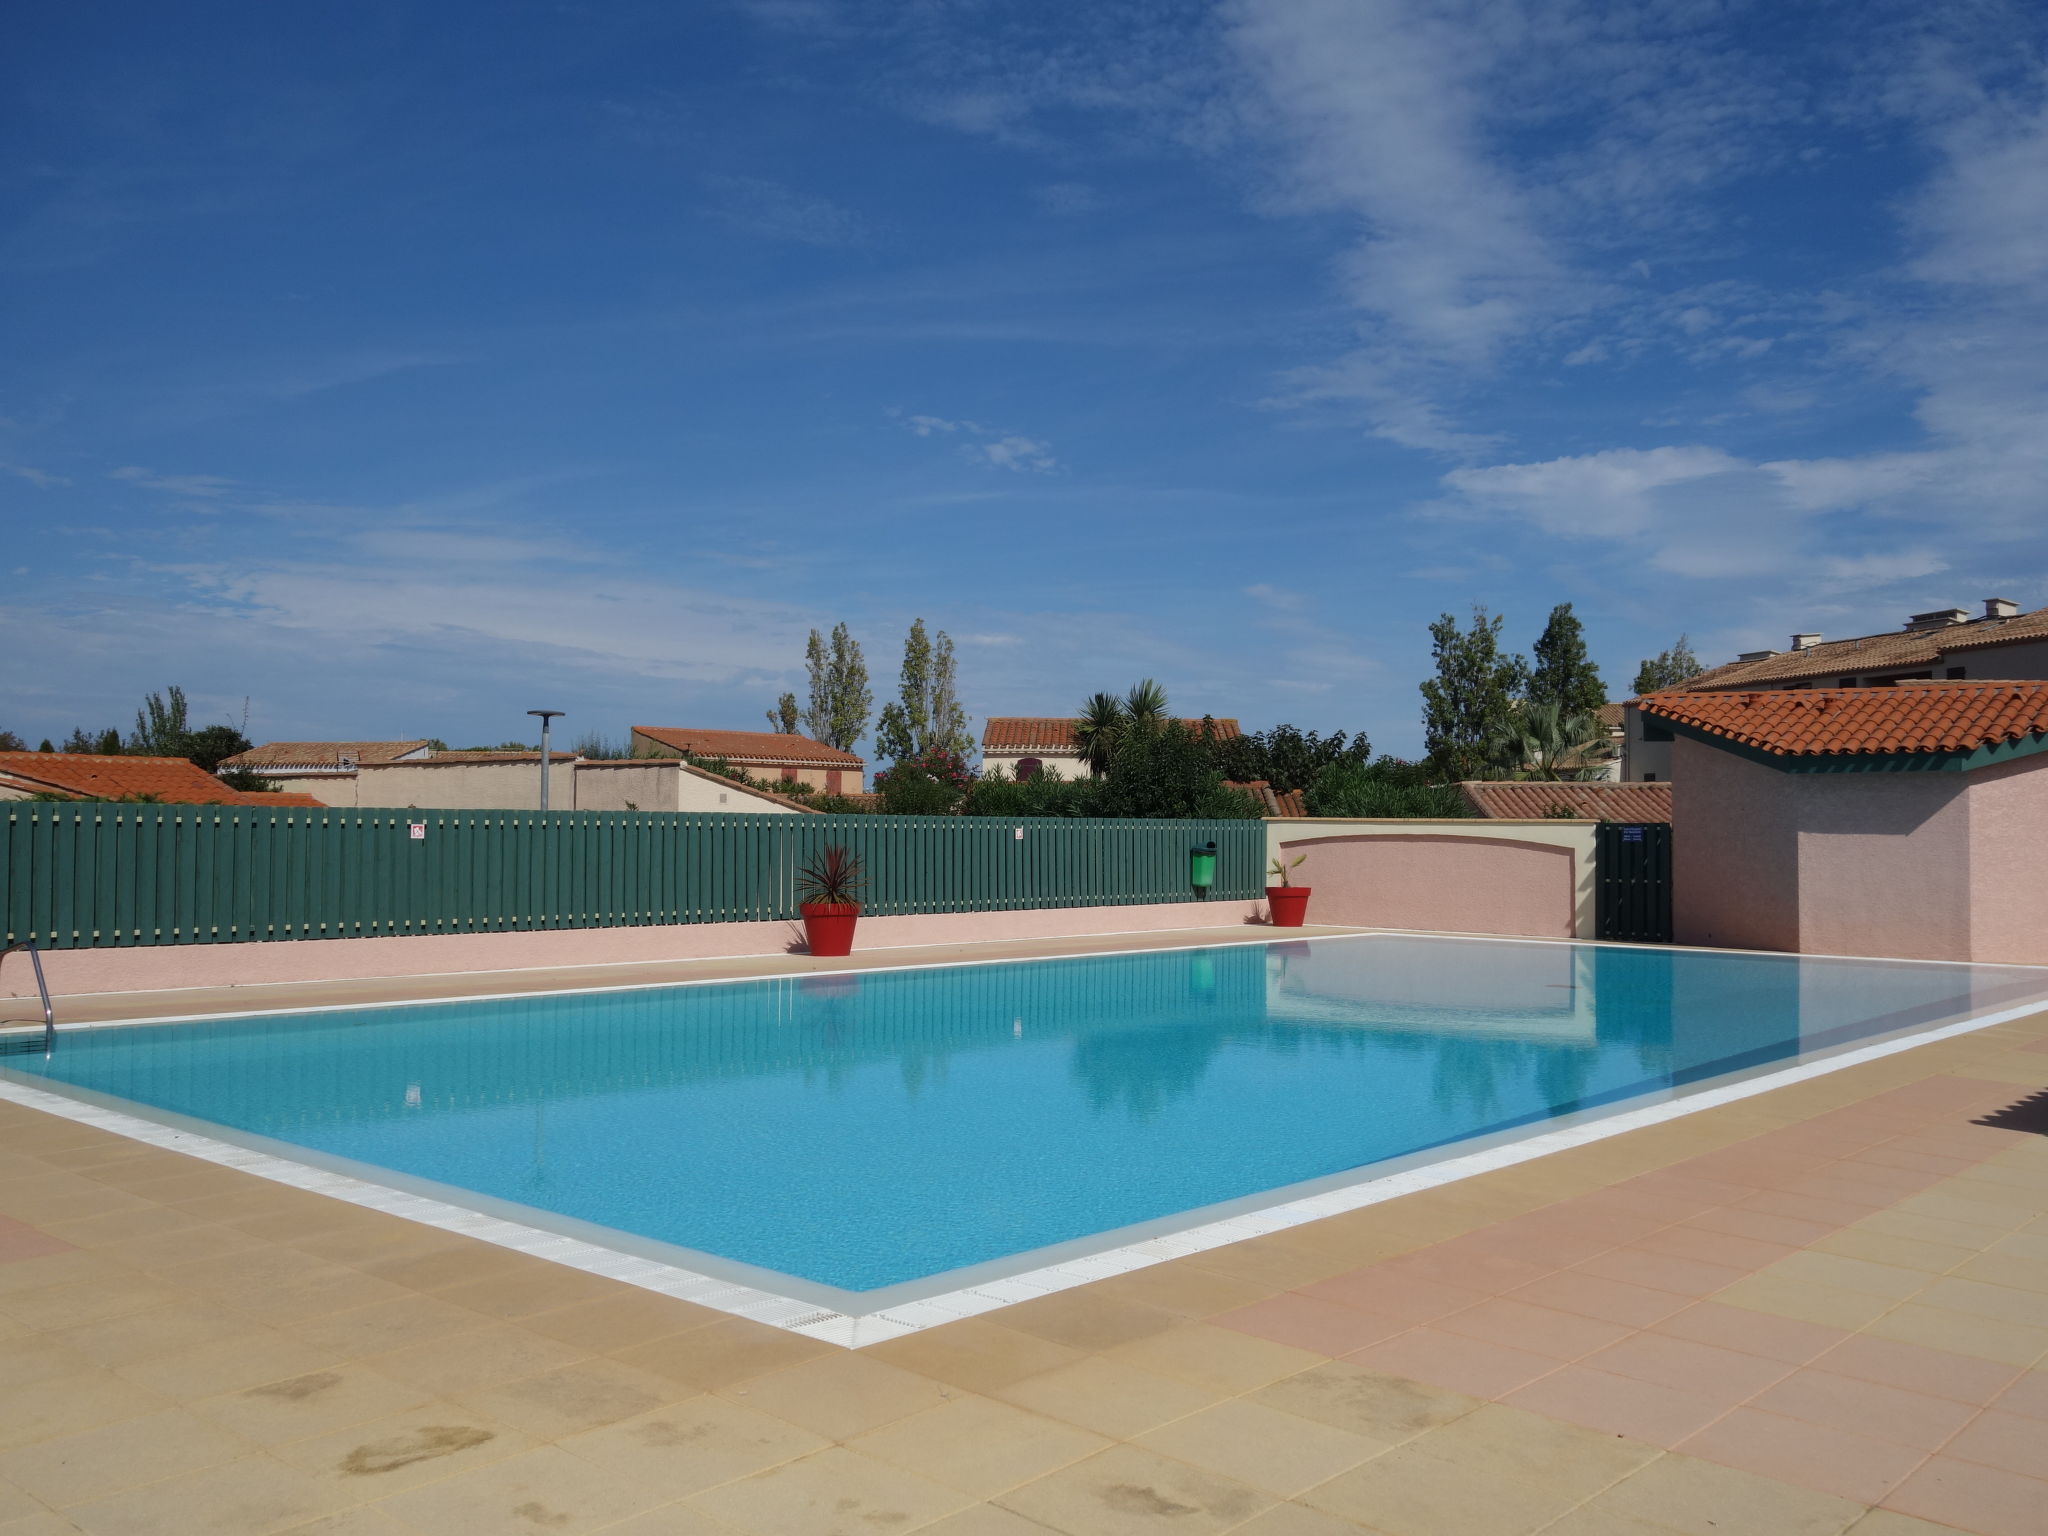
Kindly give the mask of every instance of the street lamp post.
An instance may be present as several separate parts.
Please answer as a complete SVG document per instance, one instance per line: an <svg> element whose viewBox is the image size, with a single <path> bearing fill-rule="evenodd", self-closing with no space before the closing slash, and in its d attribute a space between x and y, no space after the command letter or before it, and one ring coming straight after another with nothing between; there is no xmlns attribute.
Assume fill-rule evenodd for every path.
<svg viewBox="0 0 2048 1536"><path fill-rule="evenodd" d="M551 767L550 748L550 724L552 719L563 715L565 711L544 709L527 710L528 715L541 717L539 810L545 814L549 809L550 771Z"/></svg>

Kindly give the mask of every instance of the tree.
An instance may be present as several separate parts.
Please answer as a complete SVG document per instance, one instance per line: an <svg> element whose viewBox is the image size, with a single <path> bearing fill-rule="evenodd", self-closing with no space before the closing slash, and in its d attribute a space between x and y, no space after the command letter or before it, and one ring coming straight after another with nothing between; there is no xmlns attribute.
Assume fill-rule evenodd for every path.
<svg viewBox="0 0 2048 1536"><path fill-rule="evenodd" d="M1698 675L1705 670L1690 646L1688 636L1681 634L1674 646L1642 662L1634 683L1634 692L1639 695L1674 687Z"/></svg>
<svg viewBox="0 0 2048 1536"><path fill-rule="evenodd" d="M28 750L26 741L15 732L0 729L0 751L19 752Z"/></svg>
<svg viewBox="0 0 2048 1536"><path fill-rule="evenodd" d="M1263 815L1263 808L1248 795L1226 787L1214 760L1213 743L1177 721L1167 720L1156 728L1128 731L1117 746L1097 799L1097 814L1109 817L1158 818L1255 819Z"/></svg>
<svg viewBox="0 0 2048 1536"><path fill-rule="evenodd" d="M181 687L172 684L163 694L152 693L146 696L143 707L137 714L135 727L128 749L137 756L184 756L189 729L187 700Z"/></svg>
<svg viewBox="0 0 2048 1536"><path fill-rule="evenodd" d="M783 734L798 735L801 717L796 696L793 692L786 692L779 696L776 706L767 712L768 721L775 730Z"/></svg>
<svg viewBox="0 0 2048 1536"><path fill-rule="evenodd" d="M1603 777L1603 765L1614 756L1612 741L1595 716L1586 712L1568 713L1552 701L1526 703L1500 740L1497 761L1500 768L1515 777L1547 781L1584 781Z"/></svg>
<svg viewBox="0 0 2048 1536"><path fill-rule="evenodd" d="M1351 759L1337 760L1322 770L1303 796L1309 816L1412 819L1425 818L1468 818L1476 815L1455 784L1431 783L1424 767L1384 756L1368 766Z"/></svg>
<svg viewBox="0 0 2048 1536"><path fill-rule="evenodd" d="M207 772L215 772L224 760L251 750L252 744L234 727L224 723L185 733L180 753Z"/></svg>
<svg viewBox="0 0 2048 1536"><path fill-rule="evenodd" d="M1283 723L1261 733L1254 732L1216 742L1217 762L1226 779L1235 782L1267 781L1277 793L1306 789L1324 769L1337 762L1353 762L1363 767L1370 762L1370 744L1364 731L1351 736L1340 730L1327 737Z"/></svg>
<svg viewBox="0 0 2048 1536"><path fill-rule="evenodd" d="M876 756L896 762L937 750L964 756L973 746L966 730L966 717L955 692L956 661L953 641L943 630L934 638L928 636L922 618L917 618L907 634L897 699L883 706L876 732Z"/></svg>
<svg viewBox="0 0 2048 1536"><path fill-rule="evenodd" d="M867 670L859 643L852 638L845 622L834 627L829 642L812 629L806 647L810 705L802 718L810 737L843 751L850 749L866 731L873 702Z"/></svg>
<svg viewBox="0 0 2048 1536"><path fill-rule="evenodd" d="M1155 680L1147 678L1132 686L1125 695L1124 706L1127 723L1131 728L1141 731L1156 729L1167 721L1169 704L1165 690Z"/></svg>
<svg viewBox="0 0 2048 1536"><path fill-rule="evenodd" d="M1490 616L1484 605L1474 605L1471 630L1462 631L1453 615L1446 613L1430 626L1437 675L1423 682L1425 741L1432 766L1441 777L1455 781L1478 776L1491 764L1499 741L1511 729L1517 699L1529 674L1523 657L1501 653L1498 640L1505 616Z"/></svg>
<svg viewBox="0 0 2048 1536"><path fill-rule="evenodd" d="M1529 677L1526 698L1532 703L1555 704L1566 715L1591 714L1607 702L1606 690L1597 668L1587 655L1583 629L1569 602L1554 606L1544 630L1533 646L1534 666Z"/></svg>
<svg viewBox="0 0 2048 1536"><path fill-rule="evenodd" d="M1079 755L1092 774L1098 777L1105 775L1125 731L1127 717L1122 700L1106 692L1097 692L1087 699L1073 726L1073 734Z"/></svg>

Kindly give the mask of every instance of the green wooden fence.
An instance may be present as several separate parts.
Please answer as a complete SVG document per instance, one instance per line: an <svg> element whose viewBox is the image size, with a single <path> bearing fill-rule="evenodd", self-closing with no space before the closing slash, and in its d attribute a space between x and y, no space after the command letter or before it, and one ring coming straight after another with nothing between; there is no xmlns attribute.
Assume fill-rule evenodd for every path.
<svg viewBox="0 0 2048 1536"><path fill-rule="evenodd" d="M1259 821L1118 821L717 813L425 811L14 802L0 805L0 944L28 940L52 949L778 920L796 917L795 873L828 843L845 843L867 864L864 909L875 916L1189 901L1189 849L1212 839L1220 850L1214 899L1252 899L1262 894L1264 827Z"/></svg>

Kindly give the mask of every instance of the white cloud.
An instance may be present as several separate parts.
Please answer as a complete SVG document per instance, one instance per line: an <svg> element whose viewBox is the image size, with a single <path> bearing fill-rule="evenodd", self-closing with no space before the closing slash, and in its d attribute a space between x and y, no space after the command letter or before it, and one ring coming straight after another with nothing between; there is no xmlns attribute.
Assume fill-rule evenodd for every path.
<svg viewBox="0 0 2048 1536"><path fill-rule="evenodd" d="M919 437L948 436L957 435L969 439L960 445L961 455L971 461L1021 473L1052 473L1060 467L1047 441L1013 433L1004 433L971 420L955 420L922 414L902 416L900 412L890 412L900 417L906 429Z"/></svg>
<svg viewBox="0 0 2048 1536"><path fill-rule="evenodd" d="M108 478L131 483L142 488L184 497L210 500L224 497L234 490L236 482L227 478L210 475L186 475L164 474L140 466L125 466L108 472Z"/></svg>
<svg viewBox="0 0 2048 1536"><path fill-rule="evenodd" d="M43 489L72 484L69 478L31 466L14 464L0 464L0 469Z"/></svg>

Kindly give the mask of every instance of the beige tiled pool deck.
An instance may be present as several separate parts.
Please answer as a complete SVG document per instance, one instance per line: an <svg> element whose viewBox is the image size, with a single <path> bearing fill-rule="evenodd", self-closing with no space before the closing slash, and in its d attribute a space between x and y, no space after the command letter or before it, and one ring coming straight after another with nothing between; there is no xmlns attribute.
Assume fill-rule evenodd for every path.
<svg viewBox="0 0 2048 1536"><path fill-rule="evenodd" d="M598 1532L624 1536L1091 1536L1239 1532L1246 1536L1728 1536L1732 1533L2035 1536L2048 1528L2048 1134L2048 1109L1983 1125L2048 1085L2048 1014L1945 1040L1499 1171L853 1352L12 1105L0 1103L0 1536L244 1536ZM370 999L377 984L68 1000L67 1017L132 1017ZM819 967L794 959L387 986L407 996ZM867 964L962 958L965 950L865 956ZM1033 951L1195 942L1186 934Z"/></svg>

